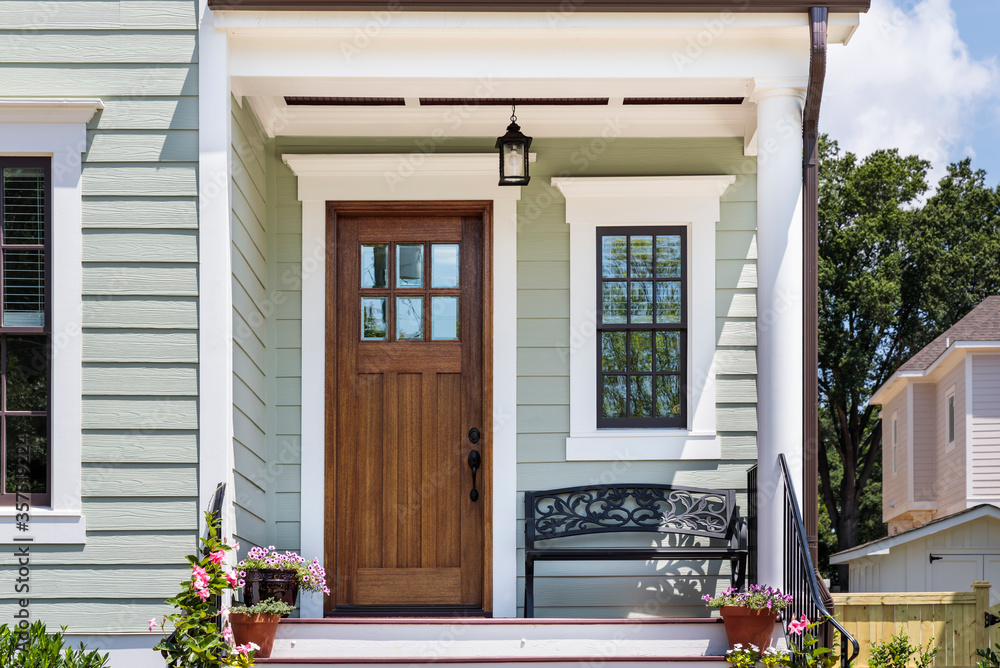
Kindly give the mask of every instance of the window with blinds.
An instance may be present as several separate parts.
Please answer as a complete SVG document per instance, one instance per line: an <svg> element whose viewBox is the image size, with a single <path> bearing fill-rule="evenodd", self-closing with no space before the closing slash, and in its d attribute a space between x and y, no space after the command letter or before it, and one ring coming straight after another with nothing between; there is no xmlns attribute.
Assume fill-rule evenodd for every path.
<svg viewBox="0 0 1000 668"><path fill-rule="evenodd" d="M50 499L49 404L50 382L50 331L48 314L49 254L48 248L51 207L50 163L48 158L0 157L0 315L0 451L2 483L0 501L4 505L14 505L29 501L31 506L47 505Z"/></svg>

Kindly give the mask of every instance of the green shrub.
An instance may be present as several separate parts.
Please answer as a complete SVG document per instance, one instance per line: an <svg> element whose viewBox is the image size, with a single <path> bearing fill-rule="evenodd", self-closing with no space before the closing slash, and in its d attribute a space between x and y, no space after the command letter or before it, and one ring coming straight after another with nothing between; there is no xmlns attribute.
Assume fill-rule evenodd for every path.
<svg viewBox="0 0 1000 668"><path fill-rule="evenodd" d="M988 647L985 649L977 649L977 654L984 659L977 664L977 668L1000 668L1000 656ZM996 643L995 648L1000 651L1000 643Z"/></svg>
<svg viewBox="0 0 1000 668"><path fill-rule="evenodd" d="M878 641L872 643L868 663L869 668L906 668L911 657L915 658L916 668L929 668L932 664L937 648L930 649L934 638L928 641L926 648L911 645L905 629L901 627L897 633L888 641Z"/></svg>
<svg viewBox="0 0 1000 668"><path fill-rule="evenodd" d="M71 646L66 648L62 631L47 635L45 625L41 622L36 622L27 628L9 627L5 624L0 625L0 666L7 668L105 668L110 664L108 655L102 655L95 651L87 651L82 642L76 650Z"/></svg>

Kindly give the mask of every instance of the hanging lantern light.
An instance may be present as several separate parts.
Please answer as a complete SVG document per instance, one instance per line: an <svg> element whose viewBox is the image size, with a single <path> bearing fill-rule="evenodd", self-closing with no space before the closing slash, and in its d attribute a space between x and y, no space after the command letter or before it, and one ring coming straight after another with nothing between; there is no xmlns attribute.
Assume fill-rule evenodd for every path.
<svg viewBox="0 0 1000 668"><path fill-rule="evenodd" d="M530 179L528 167L529 163L529 149L532 139L521 133L520 128L516 122L516 106L512 103L511 123L507 128L506 134L497 138L495 147L499 152L499 186L516 186L527 185Z"/></svg>

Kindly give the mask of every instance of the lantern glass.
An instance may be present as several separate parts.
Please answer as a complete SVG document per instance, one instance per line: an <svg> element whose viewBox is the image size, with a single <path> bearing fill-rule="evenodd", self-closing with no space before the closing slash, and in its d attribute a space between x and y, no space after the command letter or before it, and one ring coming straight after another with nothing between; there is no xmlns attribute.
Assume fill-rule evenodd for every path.
<svg viewBox="0 0 1000 668"><path fill-rule="evenodd" d="M523 178L525 175L525 143L522 141L512 141L503 144L504 164L504 177L511 178Z"/></svg>

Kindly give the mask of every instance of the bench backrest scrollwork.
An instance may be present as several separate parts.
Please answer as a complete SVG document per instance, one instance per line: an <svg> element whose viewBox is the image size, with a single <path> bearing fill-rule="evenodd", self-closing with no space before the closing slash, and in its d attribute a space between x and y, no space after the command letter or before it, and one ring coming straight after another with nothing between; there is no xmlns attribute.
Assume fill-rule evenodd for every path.
<svg viewBox="0 0 1000 668"><path fill-rule="evenodd" d="M734 491L644 484L621 484L604 486L574 487L525 493L525 516L526 546L532 549L535 541L579 535L626 532L652 532L682 534L732 540L735 529L736 505Z"/></svg>

